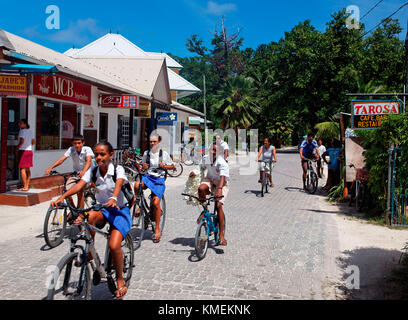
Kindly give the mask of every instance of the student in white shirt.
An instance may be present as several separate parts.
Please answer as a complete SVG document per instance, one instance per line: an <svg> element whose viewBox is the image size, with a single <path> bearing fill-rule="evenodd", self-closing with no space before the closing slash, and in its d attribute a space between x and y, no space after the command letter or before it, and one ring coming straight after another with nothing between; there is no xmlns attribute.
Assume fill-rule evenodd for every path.
<svg viewBox="0 0 408 320"><path fill-rule="evenodd" d="M323 143L322 139L318 139L317 142L319 147L318 148L320 156L318 160L317 161L318 174L319 178L322 178L324 169L324 161L322 161L322 155L326 152L326 148L323 144Z"/></svg>
<svg viewBox="0 0 408 320"><path fill-rule="evenodd" d="M115 294L116 298L121 298L126 294L127 290L126 284L123 278L123 270L124 262L123 253L121 249L121 243L129 231L132 225L132 218L128 207L126 198L121 190L124 183L128 183L123 167L118 165L116 168L116 184L114 181L115 167L112 162L112 158L114 153L112 145L108 142L100 142L94 148L95 157L98 167L96 174L96 180L95 184L97 189L96 198L99 203L104 204L110 208L99 211L93 211L89 212L89 223L94 226L99 225L104 225L107 221L113 226L109 242L109 248L112 254L113 262L117 277L117 290ZM82 177L80 181L57 200L51 203L52 207L56 207L69 197L83 189L86 185L92 181L93 170L91 167ZM75 223L80 224L83 217L79 217ZM96 234L91 231L92 237Z"/></svg>
<svg viewBox="0 0 408 320"><path fill-rule="evenodd" d="M165 190L165 178L166 172L164 171L174 169L173 161L167 152L160 149L161 136L157 134L152 134L150 137L150 142L151 150L145 151L142 161L143 164L142 169L147 170L147 174L143 176L142 181L137 181L134 186L135 193L138 194L140 186L144 189L148 188L152 191L153 197L153 208L155 220L155 229L152 241L156 243L160 242L161 237L160 222L161 212L160 201ZM140 208L136 211L135 215L140 214Z"/></svg>
<svg viewBox="0 0 408 320"><path fill-rule="evenodd" d="M216 141L220 146L221 150L221 154L223 155L225 161L228 162L229 152L229 148L228 143L221 139L221 136L217 135L216 137Z"/></svg>
<svg viewBox="0 0 408 320"><path fill-rule="evenodd" d="M17 190L20 191L29 191L29 186L31 179L31 172L30 168L33 167L33 151L32 145L34 145L35 141L31 130L29 130L30 127L26 119L21 119L19 122L20 131L18 136L19 140L19 143L17 147L19 151L19 163L18 167L20 168L20 173L22 181L23 187Z"/></svg>
<svg viewBox="0 0 408 320"><path fill-rule="evenodd" d="M211 149L209 151L211 155L205 155L202 159L200 166L202 170L205 170L205 175L199 187L198 191L199 197L204 199L213 191L216 198L223 196L217 203L217 210L220 227L220 235L218 245L227 246L227 241L225 238L225 214L223 208L225 201L229 191L229 167L222 154L221 156L222 149L221 145L216 142L214 142ZM196 222L199 223L202 217L202 213ZM195 173L191 171L190 177L194 177Z"/></svg>
<svg viewBox="0 0 408 320"><path fill-rule="evenodd" d="M68 148L64 155L54 163L47 169L45 170L45 174L49 175L54 168L59 166L64 163L67 158L71 157L73 164L73 171L78 173L79 177L71 177L67 180L66 187L67 190L71 189L84 175L92 165L92 161L94 154L91 148L84 145L85 141L83 135L78 135L73 137L72 143L72 147ZM78 200L78 204L77 208L84 208L84 197L83 190L81 190L77 195ZM70 203L74 206L72 199L70 197Z"/></svg>

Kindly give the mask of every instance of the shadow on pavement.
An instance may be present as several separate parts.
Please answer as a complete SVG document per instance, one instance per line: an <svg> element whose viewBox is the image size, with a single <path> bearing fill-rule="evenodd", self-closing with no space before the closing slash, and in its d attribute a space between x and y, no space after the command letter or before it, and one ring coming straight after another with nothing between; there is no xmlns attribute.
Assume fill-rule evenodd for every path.
<svg viewBox="0 0 408 320"><path fill-rule="evenodd" d="M294 191L298 191L303 192L305 191L301 188L297 187L285 187L284 189L287 191L291 192Z"/></svg>
<svg viewBox="0 0 408 320"><path fill-rule="evenodd" d="M398 263L402 252L397 250L389 250L378 248L360 248L355 250L342 252L346 257L338 257L336 262L342 270L342 278L343 284L337 286L345 295L344 299L353 300L374 300L383 299L387 300L404 299L408 298L407 290L408 284L408 267Z"/></svg>
<svg viewBox="0 0 408 320"><path fill-rule="evenodd" d="M248 194L254 194L258 197L262 196L261 195L261 191L257 190L247 190L243 193Z"/></svg>

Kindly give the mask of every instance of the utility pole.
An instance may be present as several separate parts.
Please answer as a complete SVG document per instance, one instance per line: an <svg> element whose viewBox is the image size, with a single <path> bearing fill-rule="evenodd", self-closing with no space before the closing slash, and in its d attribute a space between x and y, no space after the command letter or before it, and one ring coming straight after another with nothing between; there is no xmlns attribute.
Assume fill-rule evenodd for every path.
<svg viewBox="0 0 408 320"><path fill-rule="evenodd" d="M205 74L203 74L203 99L204 123L204 127L205 133L204 144L205 142L204 146L207 146L207 123L206 106L206 81Z"/></svg>
<svg viewBox="0 0 408 320"><path fill-rule="evenodd" d="M408 70L408 18L407 20L407 31L404 45L405 49L405 54L404 73L404 94L406 93L407 81L408 74L407 76ZM403 104L404 104L404 108L403 112L405 112L406 100L405 94Z"/></svg>

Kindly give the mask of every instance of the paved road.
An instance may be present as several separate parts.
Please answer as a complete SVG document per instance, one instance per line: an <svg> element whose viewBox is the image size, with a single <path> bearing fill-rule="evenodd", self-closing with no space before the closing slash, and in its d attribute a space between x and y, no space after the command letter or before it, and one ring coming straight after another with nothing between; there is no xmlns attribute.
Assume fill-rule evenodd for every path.
<svg viewBox="0 0 408 320"><path fill-rule="evenodd" d="M326 298L327 277L334 271L333 256L337 249L336 230L331 217L322 213L317 196L305 194L301 189L301 171L298 154L278 154L278 164L274 170L275 188L263 198L259 197L258 175L240 176L237 165L232 165L230 191L225 207L227 223L227 247L210 247L204 260L197 262L194 255L194 238L198 208L186 205L181 196L185 177L169 178L167 192L167 214L165 231L160 244L153 244L148 233L140 248L135 253L135 267L126 299L319 299ZM46 250L42 234L42 225L47 204L28 209L0 206L0 231L6 238L0 236L0 285L1 299L42 299L46 292L46 266L55 265L68 250L69 241L52 250ZM104 282L92 290L92 299L111 299L107 286ZM96 237L98 248L104 249L104 239ZM14 211L17 223L10 223Z"/></svg>

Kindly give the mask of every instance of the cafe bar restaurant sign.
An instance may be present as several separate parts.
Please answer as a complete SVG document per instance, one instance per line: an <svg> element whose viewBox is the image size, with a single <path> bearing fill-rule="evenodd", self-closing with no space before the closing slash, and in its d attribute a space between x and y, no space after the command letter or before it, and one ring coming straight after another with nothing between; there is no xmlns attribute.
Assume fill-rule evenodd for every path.
<svg viewBox="0 0 408 320"><path fill-rule="evenodd" d="M387 118L389 114L400 114L400 101L353 101L351 109L352 117L352 129L373 129L377 128L381 126L381 122Z"/></svg>
<svg viewBox="0 0 408 320"><path fill-rule="evenodd" d="M22 98L27 97L27 79L25 76L5 75L0 75L0 96L7 96L18 97Z"/></svg>
<svg viewBox="0 0 408 320"><path fill-rule="evenodd" d="M139 104L139 97L135 95L102 95L101 102L101 106L107 108L116 108L133 109L137 109Z"/></svg>
<svg viewBox="0 0 408 320"><path fill-rule="evenodd" d="M34 95L53 98L57 99L81 104L90 105L91 103L91 85L66 77L58 75L34 75L33 92Z"/></svg>

